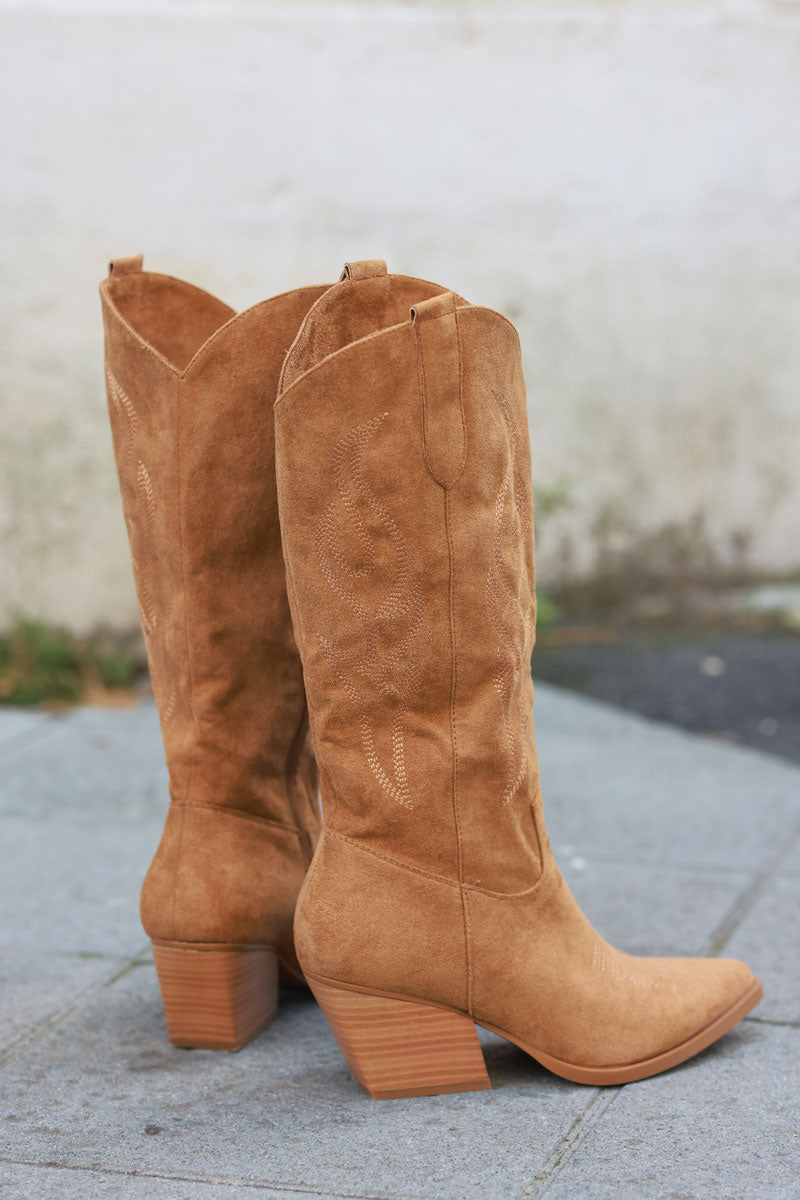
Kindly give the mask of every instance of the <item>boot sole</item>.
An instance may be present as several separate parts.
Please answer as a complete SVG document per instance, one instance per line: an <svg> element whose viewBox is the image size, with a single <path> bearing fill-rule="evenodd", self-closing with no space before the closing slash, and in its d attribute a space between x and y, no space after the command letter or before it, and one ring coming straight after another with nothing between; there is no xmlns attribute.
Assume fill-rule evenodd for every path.
<svg viewBox="0 0 800 1200"><path fill-rule="evenodd" d="M548 1070L569 1081L592 1086L612 1086L640 1080L669 1069L689 1059L723 1036L757 1005L764 991L756 978L740 998L711 1023L680 1044L651 1058L611 1067L585 1067L565 1062L534 1048L502 1028L471 1018L461 1010L392 993L372 991L307 974L308 982L325 1015L354 1078L373 1099L399 1098L492 1088L474 1026L479 1025L513 1043Z"/></svg>
<svg viewBox="0 0 800 1200"><path fill-rule="evenodd" d="M239 1050L268 1025L275 1015L278 1004L279 961L276 949L269 945L243 945L152 940L153 954L161 991L170 1042L176 1046L234 1051Z"/></svg>

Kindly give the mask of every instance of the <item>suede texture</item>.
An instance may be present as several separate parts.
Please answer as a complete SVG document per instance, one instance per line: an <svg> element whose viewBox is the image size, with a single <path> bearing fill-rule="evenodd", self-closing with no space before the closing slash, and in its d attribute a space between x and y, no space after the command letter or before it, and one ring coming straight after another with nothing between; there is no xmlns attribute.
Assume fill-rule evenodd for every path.
<svg viewBox="0 0 800 1200"><path fill-rule="evenodd" d="M626 1065L668 1050L703 1028L739 999L753 980L746 966L731 961L631 958L608 947L581 915L552 857L543 818L533 729L530 661L535 625L532 491L527 412L518 336L506 318L417 280L384 274L377 263L350 272L310 309L284 367L275 413L278 498L292 614L303 666L320 777L326 828L299 901L295 923L297 952L304 970L331 980L450 1005L568 1063L590 1067Z"/></svg>
<svg viewBox="0 0 800 1200"><path fill-rule="evenodd" d="M141 916L148 935L163 940L273 944L290 970L298 971L292 939L293 907L318 835L317 772L311 752L302 675L287 602L275 488L273 400L284 355L310 305L326 291L324 287L300 289L266 301L238 315L216 298L178 279L143 271L140 257L115 261L102 287L109 414L141 616L169 772L171 802L164 833L142 888Z"/></svg>

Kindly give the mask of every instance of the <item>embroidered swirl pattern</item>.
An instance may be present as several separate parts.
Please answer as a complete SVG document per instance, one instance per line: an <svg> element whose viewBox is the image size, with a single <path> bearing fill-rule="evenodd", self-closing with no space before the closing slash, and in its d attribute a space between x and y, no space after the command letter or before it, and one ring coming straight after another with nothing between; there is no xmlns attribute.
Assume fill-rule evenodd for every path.
<svg viewBox="0 0 800 1200"><path fill-rule="evenodd" d="M337 494L318 520L315 539L317 557L324 578L359 625L359 654L344 658L328 637L318 634L318 644L356 711L362 747L370 770L383 791L403 807L413 807L405 754L405 727L408 708L418 681L418 666L411 651L422 622L421 590L413 570L409 550L398 525L367 483L363 461L365 450L389 413L384 412L348 432L335 446L331 466ZM381 751L378 746L369 697L377 691L382 701L380 708L389 716L390 749ZM366 600L378 594L378 602Z"/></svg>
<svg viewBox="0 0 800 1200"><path fill-rule="evenodd" d="M494 506L492 528L492 560L485 584L486 607L490 622L496 633L494 687L499 699L502 716L502 738L506 753L507 767L500 798L504 806L511 802L526 777L528 769L527 738L530 718L527 689L522 685L529 675L534 633L534 600L526 567L526 550L532 531L527 498L518 496L521 486L517 470L517 435L513 413L504 395L493 390L492 395L501 417L506 439L506 459L501 484Z"/></svg>
<svg viewBox="0 0 800 1200"><path fill-rule="evenodd" d="M168 690L162 686L162 675L169 677L167 651L164 631L157 646L154 641L155 631L167 625L171 609L169 605L162 614L154 598L151 584L137 557L137 546L143 521L147 531L145 536L151 540L154 536L153 525L157 514L156 497L149 471L140 457L134 473L133 463L136 456L138 417L134 404L108 367L107 382L113 424L120 442L120 475L124 500L125 519L128 530L140 617L145 639L152 683L162 722L168 722L174 713L177 702L177 689L171 682Z"/></svg>
<svg viewBox="0 0 800 1200"><path fill-rule="evenodd" d="M656 991L668 990L672 992L678 991L674 979L657 974L644 974L639 965L639 960L619 951L596 934L592 955L592 969L606 975L615 983L626 983L635 987Z"/></svg>

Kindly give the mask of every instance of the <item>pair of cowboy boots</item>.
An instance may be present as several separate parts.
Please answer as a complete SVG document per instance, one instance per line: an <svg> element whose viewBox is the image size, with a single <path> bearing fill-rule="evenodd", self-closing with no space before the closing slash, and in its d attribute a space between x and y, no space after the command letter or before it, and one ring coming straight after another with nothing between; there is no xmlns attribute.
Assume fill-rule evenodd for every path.
<svg viewBox="0 0 800 1200"><path fill-rule="evenodd" d="M163 836L142 888L141 919L152 941L170 1037L178 1045L238 1049L276 1013L279 980L309 982L355 1077L375 1099L489 1088L475 1023L502 1034L559 1076L586 1084L617 1084L654 1074L689 1058L725 1033L759 1001L762 988L744 964L729 960L633 958L600 939L580 912L551 855L543 817L533 730L530 664L535 622L531 471L525 395L517 333L504 317L424 280L388 274L382 260L349 264L339 283L290 291L239 314L189 283L146 271L139 257L116 260L101 287L111 423L144 632L169 771L171 800Z"/></svg>

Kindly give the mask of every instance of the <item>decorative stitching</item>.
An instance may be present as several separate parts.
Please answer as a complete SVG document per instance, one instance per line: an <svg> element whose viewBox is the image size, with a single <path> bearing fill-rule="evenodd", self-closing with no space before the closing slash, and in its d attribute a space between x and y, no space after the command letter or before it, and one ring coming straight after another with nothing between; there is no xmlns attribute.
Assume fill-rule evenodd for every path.
<svg viewBox="0 0 800 1200"><path fill-rule="evenodd" d="M156 510L154 493L149 473L143 461L139 460L137 468L137 484L143 506L149 522L152 525L154 521Z"/></svg>
<svg viewBox="0 0 800 1200"><path fill-rule="evenodd" d="M643 975L641 971L631 970L631 964L637 960L613 947L597 934L592 953L592 968L608 976L616 983L622 982L653 991L668 990L674 992L678 989L674 979Z"/></svg>
<svg viewBox="0 0 800 1200"><path fill-rule="evenodd" d="M513 799L527 775L528 759L526 744L529 716L522 681L527 678L534 633L534 604L524 563L524 548L531 531L530 520L524 503L520 504L517 498L517 436L513 414L504 395L492 388L492 394L502 418L506 444L506 462L494 509L492 562L485 583L487 613L500 641L495 649L496 665L493 682L501 706L507 762L506 780L500 801L505 807ZM509 544L512 548L513 564L510 577L507 565Z"/></svg>
<svg viewBox="0 0 800 1200"><path fill-rule="evenodd" d="M162 721L168 722L173 715L177 704L177 688L172 684L165 704L161 713Z"/></svg>
<svg viewBox="0 0 800 1200"><path fill-rule="evenodd" d="M406 809L414 806L406 765L404 732L407 707L413 697L419 675L418 663L409 652L422 624L421 588L412 570L409 550L397 524L366 482L363 460L364 451L389 412L383 412L346 433L334 448L331 463L337 494L317 522L315 542L317 557L324 578L357 621L361 630L364 653L345 662L339 648L323 634L317 634L317 643L356 710L363 751L371 771L383 791ZM369 608L355 591L362 582L385 584L387 569L376 562L377 545L366 518L383 532L393 553L395 565L388 592L376 608ZM376 745L370 704L365 697L363 685L377 690L390 713L390 764L383 763ZM356 539L356 553L339 541L341 528L348 524Z"/></svg>
<svg viewBox="0 0 800 1200"><path fill-rule="evenodd" d="M109 367L106 372L112 422L120 432L122 441L120 476L122 484L126 524L128 531L140 618L146 642L152 684L161 721L166 725L173 717L178 701L178 690L172 679L171 662L166 643L166 636L173 609L172 600L165 608L154 599L151 583L137 556L137 548L140 541L141 518L138 514L143 513L150 538L157 511L155 492L147 465L138 457L134 481L133 462L135 457L139 420L135 406ZM160 629L163 634L156 644L153 637Z"/></svg>
<svg viewBox="0 0 800 1200"><path fill-rule="evenodd" d="M137 559L132 555L131 560L138 586L138 596L140 617L144 633L149 638L155 631L158 625L157 613L147 584Z"/></svg>
<svg viewBox="0 0 800 1200"><path fill-rule="evenodd" d="M112 407L118 419L117 424L122 426L123 432L124 450L123 455L126 466L130 465L134 450L134 441L138 420L134 404L124 391L111 370L107 366L106 371L108 393L112 401ZM120 421L119 416L124 416L124 420Z"/></svg>

